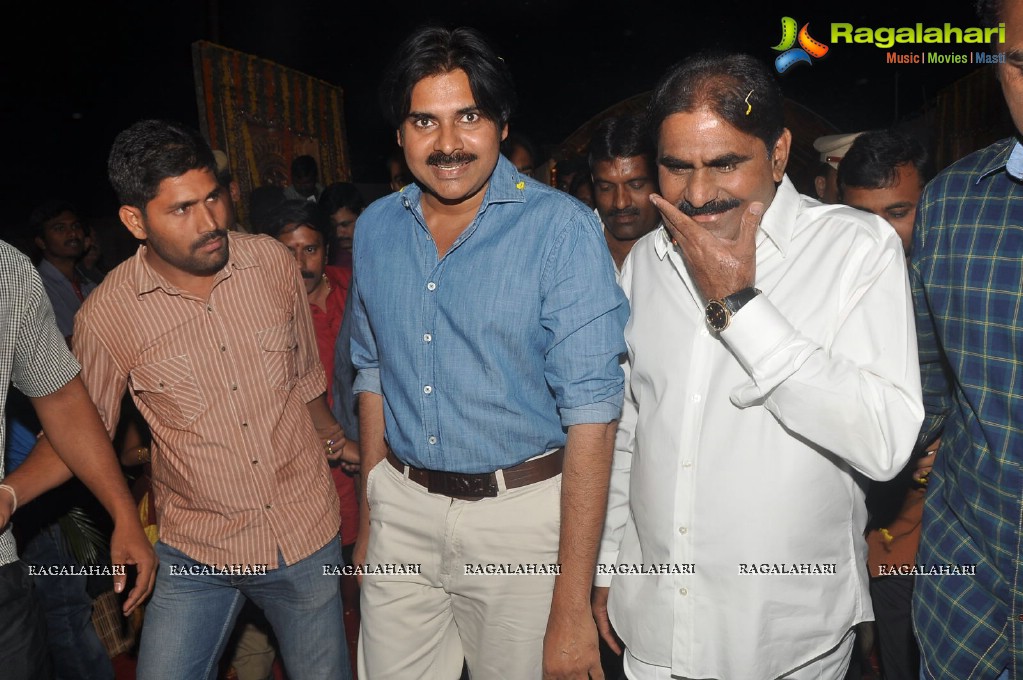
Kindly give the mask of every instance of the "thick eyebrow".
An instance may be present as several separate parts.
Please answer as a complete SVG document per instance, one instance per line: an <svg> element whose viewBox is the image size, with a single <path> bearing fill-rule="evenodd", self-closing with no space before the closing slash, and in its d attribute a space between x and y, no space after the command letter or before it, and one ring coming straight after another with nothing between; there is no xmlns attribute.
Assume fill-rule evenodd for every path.
<svg viewBox="0 0 1023 680"><path fill-rule="evenodd" d="M623 181L617 182L611 179L605 178L599 175L595 175L592 178L593 183L615 184L619 183L624 184L631 184L637 182L644 182L646 183L653 182L653 178L645 175L636 177L633 177Z"/></svg>
<svg viewBox="0 0 1023 680"><path fill-rule="evenodd" d="M706 167L711 167L718 168L732 165L736 165L742 162L750 160L752 156L738 154L736 153L728 153L710 160L703 164ZM695 167L692 162L680 159L666 154L661 156L658 160L659 164L665 167L675 169L692 169Z"/></svg>
<svg viewBox="0 0 1023 680"><path fill-rule="evenodd" d="M199 200L191 200L182 201L169 205L167 211L170 212L174 212L178 210L190 207L200 202Z"/></svg>
<svg viewBox="0 0 1023 680"><path fill-rule="evenodd" d="M731 153L712 159L706 163L707 166L712 167L722 167L734 165L750 160L753 156L746 155L746 156L735 153Z"/></svg>
<svg viewBox="0 0 1023 680"><path fill-rule="evenodd" d="M407 117L410 120L434 119L438 118L435 114L427 112L415 111L410 111ZM461 116L470 113L476 113L482 115L478 106L473 105L471 106L465 107L456 111L456 116Z"/></svg>
<svg viewBox="0 0 1023 680"><path fill-rule="evenodd" d="M1006 52L1005 55L1006 60L1013 63L1018 64L1023 61L1023 50L1019 49L1014 49Z"/></svg>
<svg viewBox="0 0 1023 680"><path fill-rule="evenodd" d="M890 210L915 207L916 203L909 201L902 201L887 205L883 208L887 211Z"/></svg>
<svg viewBox="0 0 1023 680"><path fill-rule="evenodd" d="M202 201L193 199L193 200L182 201L172 204L168 208L168 212L174 212L180 209L187 208ZM201 200L205 200L219 196L223 190L218 186L211 191Z"/></svg>

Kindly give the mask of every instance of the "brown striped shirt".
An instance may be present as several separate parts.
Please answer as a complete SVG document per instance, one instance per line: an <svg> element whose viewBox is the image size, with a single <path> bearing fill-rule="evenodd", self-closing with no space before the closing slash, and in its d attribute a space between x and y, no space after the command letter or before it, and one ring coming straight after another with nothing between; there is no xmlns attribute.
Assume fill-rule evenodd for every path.
<svg viewBox="0 0 1023 680"><path fill-rule="evenodd" d="M134 256L113 270L83 305L75 320L74 350L83 366L83 379L110 432L115 430L125 386L149 425L153 436L153 489L161 540L205 564L265 564L276 568L278 548L289 565L313 553L337 534L338 501L321 442L316 434L306 404L325 391L324 372L319 359L305 290L292 255L273 238L229 233L230 261L217 275L208 301L174 287L147 264L143 245Z"/></svg>

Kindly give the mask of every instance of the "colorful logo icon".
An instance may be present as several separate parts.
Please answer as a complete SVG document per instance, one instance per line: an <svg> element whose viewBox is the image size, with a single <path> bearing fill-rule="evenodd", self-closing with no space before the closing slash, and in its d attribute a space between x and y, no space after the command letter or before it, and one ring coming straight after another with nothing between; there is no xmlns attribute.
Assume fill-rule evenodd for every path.
<svg viewBox="0 0 1023 680"><path fill-rule="evenodd" d="M772 49L783 52L775 59L775 66L778 73L783 73L796 64L803 62L812 65L812 59L819 59L828 53L829 47L811 37L808 32L808 23L803 25L797 32L798 23L791 17L786 16L781 19L782 27L782 37L778 45L772 47ZM798 42L799 47L793 47Z"/></svg>

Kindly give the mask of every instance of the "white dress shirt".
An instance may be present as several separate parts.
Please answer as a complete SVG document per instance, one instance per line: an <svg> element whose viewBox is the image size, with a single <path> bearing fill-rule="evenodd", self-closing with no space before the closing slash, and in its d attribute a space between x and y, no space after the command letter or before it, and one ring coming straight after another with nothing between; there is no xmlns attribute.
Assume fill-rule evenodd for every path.
<svg viewBox="0 0 1023 680"><path fill-rule="evenodd" d="M902 246L894 230L881 219L844 206L826 206L798 194L786 176L762 220L756 247L756 286L763 292L741 309L720 336L707 328L703 300L664 229L656 229L637 243L623 267L621 282L633 310L625 333L629 348L625 406L618 429L607 515L595 584L611 586L609 609L612 623L634 657L683 677L748 680L776 678L835 647L854 623L872 619L866 567L864 479L891 479L907 462L923 417L914 322ZM609 565L650 565L670 573L607 576L600 568Z"/></svg>

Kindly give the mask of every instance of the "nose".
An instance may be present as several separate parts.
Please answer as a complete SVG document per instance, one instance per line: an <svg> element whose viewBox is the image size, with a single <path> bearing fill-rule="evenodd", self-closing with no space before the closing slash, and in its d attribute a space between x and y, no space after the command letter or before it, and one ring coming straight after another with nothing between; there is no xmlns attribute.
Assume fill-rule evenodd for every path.
<svg viewBox="0 0 1023 680"><path fill-rule="evenodd" d="M219 212L222 201L221 200L210 202L205 201L201 202L202 209L199 210L198 227L201 232L215 231L221 228L222 217Z"/></svg>
<svg viewBox="0 0 1023 680"><path fill-rule="evenodd" d="M626 186L621 184L615 185L614 196L614 208L620 210L630 207L631 203L631 196Z"/></svg>
<svg viewBox="0 0 1023 680"><path fill-rule="evenodd" d="M684 196L689 203L695 207L701 207L715 199L717 192L717 188L712 176L713 168L702 168L692 172L685 189Z"/></svg>
<svg viewBox="0 0 1023 680"><path fill-rule="evenodd" d="M457 126L450 122L442 122L439 126L439 132L436 139L435 146L436 149L446 154L450 154L462 148L462 143L459 130Z"/></svg>

